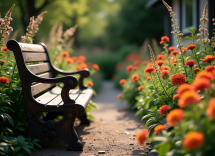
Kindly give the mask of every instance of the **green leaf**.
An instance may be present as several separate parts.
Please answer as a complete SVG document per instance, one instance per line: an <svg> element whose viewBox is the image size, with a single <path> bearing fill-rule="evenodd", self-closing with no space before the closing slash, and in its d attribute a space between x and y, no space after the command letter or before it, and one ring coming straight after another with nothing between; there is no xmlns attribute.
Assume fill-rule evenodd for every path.
<svg viewBox="0 0 215 156"><path fill-rule="evenodd" d="M28 147L24 146L25 147L22 147L27 153L32 154L30 149Z"/></svg>
<svg viewBox="0 0 215 156"><path fill-rule="evenodd" d="M34 143L34 145L38 146L38 147L42 148L38 143Z"/></svg>
<svg viewBox="0 0 215 156"><path fill-rule="evenodd" d="M146 128L150 123L155 122L157 121L155 117L151 117L148 121L147 119L146 125L145 123L144 128Z"/></svg>
<svg viewBox="0 0 215 156"><path fill-rule="evenodd" d="M158 154L160 155L158 156L165 156L168 151L169 153L169 151L171 147L169 144L162 144L159 148Z"/></svg>
<svg viewBox="0 0 215 156"><path fill-rule="evenodd" d="M154 114L148 114L144 116L143 116L141 120L142 121L144 119L154 116Z"/></svg>
<svg viewBox="0 0 215 156"><path fill-rule="evenodd" d="M7 114L5 115L10 124L14 127L14 122L12 118L9 114Z"/></svg>
<svg viewBox="0 0 215 156"><path fill-rule="evenodd" d="M159 136L157 136L153 138L153 141L157 141L166 142L169 140L165 137Z"/></svg>

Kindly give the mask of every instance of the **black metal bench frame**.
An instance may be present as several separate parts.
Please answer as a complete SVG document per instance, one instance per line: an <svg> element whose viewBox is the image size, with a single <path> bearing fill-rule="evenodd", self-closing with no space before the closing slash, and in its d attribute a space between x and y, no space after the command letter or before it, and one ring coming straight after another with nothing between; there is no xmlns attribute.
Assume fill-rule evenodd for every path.
<svg viewBox="0 0 215 156"><path fill-rule="evenodd" d="M24 101L24 106L25 110L28 120L28 129L24 137L38 138L45 137L49 139L52 139L56 137L59 137L65 140L69 145L68 150L82 150L83 146L74 128L74 122L76 117L80 117L82 124L89 124L86 114L85 109L88 103L92 96L92 90L88 89L83 83L84 78L89 77L90 74L88 70L81 70L73 72L65 72L54 67L51 62L49 56L46 46L43 44L31 44L19 43L14 40L9 40L6 47L14 53L20 77L22 86L22 90ZM45 89L50 91L54 87L56 87L56 83L60 83L61 81L64 85L61 91L61 95L62 101L60 105L50 105L42 104L37 100L35 100L34 95L37 93L39 93ZM42 60L48 64L49 72L42 75L41 77L33 73L25 63L34 62L41 62ZM42 120L39 116L39 112L62 113L63 115L63 119L57 122L53 120ZM71 99L70 91L75 89L79 84L80 91L76 91L81 93L78 97L75 93L76 99ZM68 76L55 78L57 74L70 75ZM46 85L41 85L38 87L32 87L32 84L40 84L45 83ZM79 80L76 79L76 77L72 76L74 74L79 74L80 76ZM79 96L81 99L77 100ZM37 67L33 70L36 71ZM47 83L49 85L47 89ZM82 96L82 93L86 95Z"/></svg>

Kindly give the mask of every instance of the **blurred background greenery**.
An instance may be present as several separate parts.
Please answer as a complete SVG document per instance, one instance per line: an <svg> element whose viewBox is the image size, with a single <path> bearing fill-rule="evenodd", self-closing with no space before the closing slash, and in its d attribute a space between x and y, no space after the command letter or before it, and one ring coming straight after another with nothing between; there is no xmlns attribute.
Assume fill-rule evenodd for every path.
<svg viewBox="0 0 215 156"><path fill-rule="evenodd" d="M164 18L162 14L145 8L146 3L150 0L0 0L0 11L2 16L6 14L7 10L14 4L16 5L12 14L13 20L11 24L15 31L18 30L18 34L16 40L20 41L20 37L25 34L25 30L28 25L30 16L36 16L42 12L47 11L41 24L39 27L39 31L34 41L36 43L41 41L46 42L49 38L49 33L54 24L63 24L63 31L77 24L77 29L74 35L75 40L72 47L74 56L83 55L87 56L87 61L98 64L101 70L101 77L108 79L116 78L115 74L122 74L121 78L126 76L125 64L121 72L117 72L116 65L120 62L122 62L126 55L134 51L141 54L141 48L144 41L153 42L158 42L163 34L163 22ZM145 59L146 59L146 55L140 55Z"/></svg>

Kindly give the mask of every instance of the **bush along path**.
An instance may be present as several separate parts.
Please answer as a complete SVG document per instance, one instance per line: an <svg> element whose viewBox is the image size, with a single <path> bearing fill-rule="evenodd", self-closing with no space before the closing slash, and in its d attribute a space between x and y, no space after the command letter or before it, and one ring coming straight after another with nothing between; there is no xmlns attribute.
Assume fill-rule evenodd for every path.
<svg viewBox="0 0 215 156"><path fill-rule="evenodd" d="M89 126L80 126L77 120L75 127L76 131L80 137L81 141L84 143L84 147L83 151L66 151L68 144L64 140L57 138L51 141L45 139L41 139L40 144L42 148L35 151L32 155L45 156L77 156L81 155L85 156L100 155L112 155L116 156L125 155L134 155L136 156L141 155L150 156L154 156L157 154L153 153L148 154L151 148L149 142L146 142L144 146L139 146L136 140L136 133L140 131L143 127L144 123L140 121L140 117L135 117L135 113L133 111L129 111L127 104L119 101L116 96L120 91L113 88L113 84L110 80L103 83L103 84L98 96L94 97L93 101L97 103L98 110L93 111L94 118Z"/></svg>

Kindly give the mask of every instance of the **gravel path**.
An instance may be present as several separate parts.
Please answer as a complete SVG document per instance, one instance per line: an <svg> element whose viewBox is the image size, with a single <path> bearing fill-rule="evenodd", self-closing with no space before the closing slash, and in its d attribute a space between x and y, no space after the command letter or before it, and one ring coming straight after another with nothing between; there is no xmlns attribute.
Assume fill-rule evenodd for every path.
<svg viewBox="0 0 215 156"><path fill-rule="evenodd" d="M91 122L90 126L80 126L78 121L74 124L76 125L75 129L84 145L83 151L65 151L68 145L64 140L57 138L51 141L45 139L41 140L41 144L44 149L37 149L32 155L47 156L97 156L95 155L119 156L123 155L124 156L130 155L137 156L141 155L146 156L157 156L153 153L148 154L151 145L139 146L137 143L135 135L141 130L144 124L143 122L140 122L140 117L135 117L135 112L129 110L125 102L121 102L121 101L117 99L117 95L121 92L118 90L114 89L112 81L105 81L99 93L96 97L93 97L93 101L97 104L99 109L92 112L95 117L95 119ZM99 154L99 151L105 151L105 154Z"/></svg>

